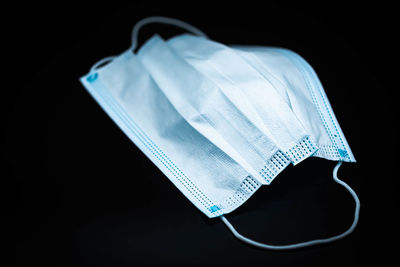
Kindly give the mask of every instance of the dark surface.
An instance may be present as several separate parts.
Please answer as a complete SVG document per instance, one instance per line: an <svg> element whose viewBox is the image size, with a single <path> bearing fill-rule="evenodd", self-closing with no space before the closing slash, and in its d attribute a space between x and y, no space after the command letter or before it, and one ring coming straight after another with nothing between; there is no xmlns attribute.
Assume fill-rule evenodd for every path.
<svg viewBox="0 0 400 267"><path fill-rule="evenodd" d="M8 248L1 259L19 266L38 264L42 266L140 266L147 265L222 266L264 265L269 266L363 266L367 264L392 265L396 250L392 243L396 236L394 216L397 184L394 178L397 138L394 128L398 118L394 116L394 89L390 80L397 76L392 63L397 52L393 41L396 34L393 7L370 5L366 6L282 4L273 3L264 7L246 2L239 5L230 4L218 11L204 2L182 4L183 10L168 6L133 4L126 6L109 3L102 5L97 3L86 7L36 5L4 7L2 12L11 14L11 19L3 23L6 29L4 41L7 74L3 75L2 100L5 128L2 149L3 174L1 180L1 241ZM219 219L209 219L194 207L152 163L141 153L106 115L77 81L100 58L122 52L129 46L131 29L136 21L150 15L164 15L182 19L200 28L216 41L228 44L252 44L285 47L297 52L308 60L318 73L341 126L358 162L344 165L338 173L358 193L362 205L359 225L352 235L335 243L287 252L265 251L248 246L235 239ZM343 231L351 224L354 205L351 196L330 178L334 162L312 158L294 167L289 167L269 186L263 187L239 209L227 216L240 232L254 239L274 244L284 244L333 235ZM140 35L141 43L156 32L166 38L183 31L162 24L144 27Z"/></svg>

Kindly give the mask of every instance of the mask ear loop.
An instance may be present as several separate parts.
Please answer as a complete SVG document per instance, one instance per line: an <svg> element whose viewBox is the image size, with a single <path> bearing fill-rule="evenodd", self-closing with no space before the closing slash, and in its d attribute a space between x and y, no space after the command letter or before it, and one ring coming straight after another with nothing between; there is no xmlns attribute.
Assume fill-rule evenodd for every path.
<svg viewBox="0 0 400 267"><path fill-rule="evenodd" d="M354 217L353 222L349 229L341 234L329 238L323 239L319 239L288 245L272 245L266 244L252 240L240 234L236 230L232 225L224 216L220 216L221 219L232 233L235 237L244 242L249 244L263 249L278 250L287 250L301 248L315 245L320 244L332 242L343 238L351 233L355 228L358 222L359 218L360 202L358 196L350 186L338 178L337 175L338 170L342 164L342 161L339 161L335 167L333 171L333 178L335 182L343 186L351 194L355 201L356 207L355 205Z"/></svg>
<svg viewBox="0 0 400 267"><path fill-rule="evenodd" d="M137 44L139 31L142 27L148 24L155 23L159 23L166 24L178 27L183 29L194 34L195 35L208 39L208 36L203 32L197 28L185 22L178 19L160 16L152 16L143 19L136 23L136 24L133 29L131 38L132 40L132 44L130 48L131 50L135 50L137 48Z"/></svg>
<svg viewBox="0 0 400 267"><path fill-rule="evenodd" d="M138 39L138 35L141 28L147 24L156 23L166 24L174 26L179 27L198 36L208 39L208 36L203 32L197 28L185 22L178 19L160 16L152 16L143 19L137 22L133 28L131 37L132 41L131 47L128 49L134 51L137 47ZM90 70L90 74L96 71L99 66L109 62L116 58L118 56L110 56L100 60L93 65Z"/></svg>

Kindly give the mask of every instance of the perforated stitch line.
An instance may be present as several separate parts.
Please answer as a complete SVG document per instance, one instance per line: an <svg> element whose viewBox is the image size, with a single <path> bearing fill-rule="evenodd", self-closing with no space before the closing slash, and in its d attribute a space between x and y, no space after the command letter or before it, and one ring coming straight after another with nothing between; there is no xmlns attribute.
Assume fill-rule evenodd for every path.
<svg viewBox="0 0 400 267"><path fill-rule="evenodd" d="M297 163L306 157L314 153L317 148L314 144L314 142L310 136L305 136L300 142L290 149L287 151L288 156L295 165Z"/></svg>
<svg viewBox="0 0 400 267"><path fill-rule="evenodd" d="M112 103L115 101L111 98L106 96L109 94L107 92L103 92L103 94L99 92L103 99L108 100L107 102L110 106L110 108L112 104L115 108L112 109L126 124L131 130L142 142L156 158L160 161L189 192L207 209L211 206L213 206L213 202L206 197L196 186L195 189L186 182L188 178L184 179L171 165L167 162L165 162L167 156L157 147L159 151L156 150L148 141L155 145L149 137L137 126L135 122L126 115L124 110L120 107L118 103ZM169 162L176 166L168 157ZM159 155L161 151L163 155ZM188 181L193 184L190 180Z"/></svg>
<svg viewBox="0 0 400 267"><path fill-rule="evenodd" d="M314 155L318 157L334 159L336 160L341 158L341 157L338 151L335 147L327 145L320 145L319 148Z"/></svg>
<svg viewBox="0 0 400 267"><path fill-rule="evenodd" d="M263 167L259 173L265 178L268 183L270 183L280 172L283 168L285 168L290 160L283 152L278 150L267 162L265 166Z"/></svg>
<svg viewBox="0 0 400 267"><path fill-rule="evenodd" d="M222 202L227 204L226 205L225 209L230 209L239 205L249 198L249 196L259 188L260 184L259 182L252 177L251 176L247 176L242 182L239 186L237 190L233 193L234 194Z"/></svg>

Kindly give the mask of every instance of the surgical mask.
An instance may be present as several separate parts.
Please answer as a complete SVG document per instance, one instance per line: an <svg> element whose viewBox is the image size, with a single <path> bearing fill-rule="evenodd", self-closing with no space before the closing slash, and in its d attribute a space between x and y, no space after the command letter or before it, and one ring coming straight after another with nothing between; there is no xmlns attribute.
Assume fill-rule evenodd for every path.
<svg viewBox="0 0 400 267"><path fill-rule="evenodd" d="M151 17L138 22L134 28L132 46L125 52L118 56L107 57L94 65L88 74L81 77L81 82L105 111L137 146L174 184L191 202L210 218L219 217L237 238L252 245L269 249L289 249L329 242L342 238L353 231L357 223L360 204L357 195L347 184L337 178L337 172L342 163L340 160L333 171L333 178L350 192L355 200L356 205L353 224L347 231L340 235L329 238L282 246L263 244L249 239L239 234L224 216L244 203L262 184L266 184L265 178L258 173L254 158L249 158L247 153L257 147L255 140L247 138L244 131L237 125L244 125L250 129L261 132L273 153L282 152L278 157L287 157L279 148L283 146L276 134L277 129L263 120L262 114L258 113L253 100L246 96L246 104L228 101L219 94L230 87L224 87L211 77L194 68L179 54L159 37L152 38L136 55L132 52L136 47L139 28L148 23L161 22L181 27L199 36L207 38L200 30L182 21L163 17ZM238 124L234 127L215 127L215 117L222 121L227 118L248 124ZM279 106L270 110L276 114L291 114L292 108L287 109ZM305 137L312 135L302 123L293 119ZM219 110L228 108L240 117L229 117L231 113ZM190 80L186 77L193 78L192 82L200 82L201 86L189 86ZM282 160L283 169L288 163L288 159L275 159L278 163ZM242 90L241 85L234 81L231 85ZM248 150L240 144L247 142L249 146ZM280 103L290 107L288 103L277 99ZM212 108L208 108L206 100L210 100ZM222 130L230 130L228 138ZM191 98L190 93L196 94L197 99ZM190 90L201 90L205 95ZM108 61L112 61L105 66L99 67ZM203 116L203 110L210 118Z"/></svg>

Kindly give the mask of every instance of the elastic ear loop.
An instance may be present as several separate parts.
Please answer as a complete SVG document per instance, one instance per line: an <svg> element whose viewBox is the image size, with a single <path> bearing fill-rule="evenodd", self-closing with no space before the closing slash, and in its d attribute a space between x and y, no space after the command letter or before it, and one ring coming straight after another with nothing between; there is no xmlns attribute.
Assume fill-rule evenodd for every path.
<svg viewBox="0 0 400 267"><path fill-rule="evenodd" d="M200 36L208 39L207 35L197 28L185 22L178 19L160 16L152 16L143 19L137 22L134 27L132 31L132 43L129 49L133 51L137 48L138 35L141 28L148 24L155 23L159 23L171 25L179 27L198 36ZM112 60L118 56L110 56L100 60L93 65L90 70L91 73L95 71L99 66L104 64Z"/></svg>
<svg viewBox="0 0 400 267"><path fill-rule="evenodd" d="M333 178L335 182L341 185L350 192L355 201L356 206L355 209L353 222L349 229L341 234L329 238L323 239L319 239L288 245L271 245L258 242L245 237L236 231L236 230L228 220L224 216L220 216L221 220L225 223L228 228L233 234L235 237L244 242L249 244L263 249L278 250L287 250L294 249L332 242L343 238L351 233L355 228L358 222L359 218L360 202L358 196L350 186L338 178L337 175L338 170L342 164L342 161L339 161L335 167L333 171Z"/></svg>

